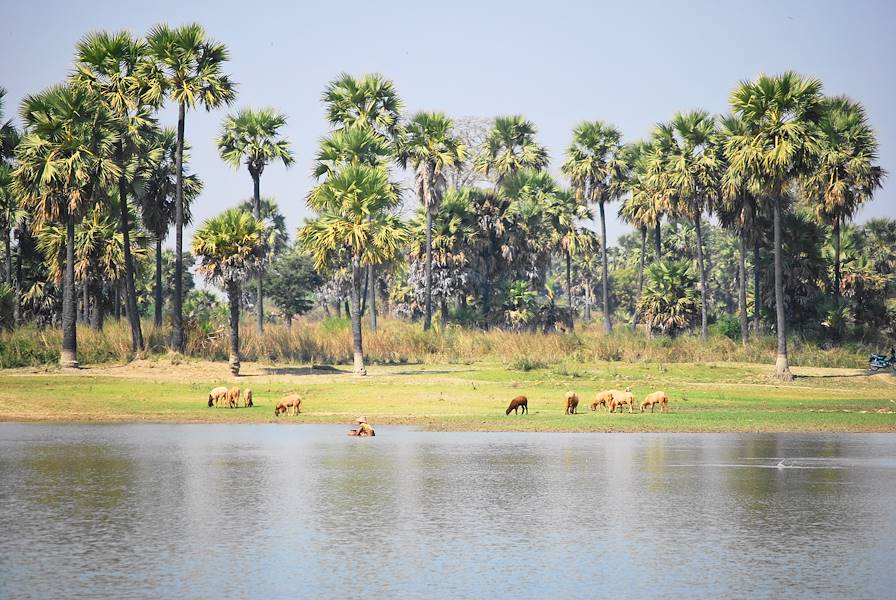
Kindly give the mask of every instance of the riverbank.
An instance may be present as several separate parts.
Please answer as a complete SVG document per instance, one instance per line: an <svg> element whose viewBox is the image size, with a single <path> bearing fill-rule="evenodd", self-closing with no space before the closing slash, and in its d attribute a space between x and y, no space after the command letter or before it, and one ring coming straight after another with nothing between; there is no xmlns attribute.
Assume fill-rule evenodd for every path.
<svg viewBox="0 0 896 600"><path fill-rule="evenodd" d="M226 364L200 361L178 363L162 360L85 368L74 372L34 369L0 370L0 421L79 422L156 422L249 423L256 422L347 423L362 413L374 424L405 424L438 431L646 431L693 432L766 431L896 432L896 379L891 375L868 376L858 369L795 368L796 381L782 385L773 378L769 366L746 364L577 363L520 372L496 364L371 366L368 378L355 378L348 368L244 364L241 378L231 378ZM631 385L637 399L660 388L670 396L670 413L607 414L606 410L590 411L588 406L598 390ZM207 391L220 384L252 388L256 406L248 409L207 408ZM295 391L303 396L302 415L274 418L273 406L281 396ZM522 393L529 398L529 416L504 415L509 400ZM578 415L564 416L564 394L574 389L581 398Z"/></svg>

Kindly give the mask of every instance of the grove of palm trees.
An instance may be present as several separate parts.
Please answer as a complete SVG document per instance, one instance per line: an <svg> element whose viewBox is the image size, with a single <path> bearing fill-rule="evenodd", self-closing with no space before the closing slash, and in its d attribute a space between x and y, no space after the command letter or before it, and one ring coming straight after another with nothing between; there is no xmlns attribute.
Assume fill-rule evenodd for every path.
<svg viewBox="0 0 896 600"><path fill-rule="evenodd" d="M469 127L436 108L410 113L387 74L336 74L321 94L323 116L330 130L324 139L289 139L282 133L290 117L278 108L240 106L240 88L229 72L229 50L197 24L175 27L160 25L141 36L122 31L88 33L73 52L71 76L46 90L35 90L16 107L0 103L0 226L3 236L0 288L0 367L88 363L174 353L229 362L237 375L242 355L252 360L352 362L355 375L366 375L368 363L493 357L522 370L571 354L585 360L739 360L774 364L777 378L790 380L794 348L800 364L860 367L868 352L891 347L896 339L896 219L852 223L888 175L879 163L876 133L860 99L827 95L822 81L790 71L732 83L727 115L689 107L661 116L647 139L631 139L599 114L583 114L562 157L551 157L533 122L520 115L500 115ZM203 173L191 170L189 114L198 109L221 112L220 136L215 140L222 162L247 173L245 189L228 198L203 198ZM262 177L272 167L292 167L296 155L314 156L313 172L289 175L315 178L308 197L266 198ZM185 248L184 231L198 202L213 203L220 214L201 223ZM310 218L291 231L277 203L305 203ZM615 211L633 230L613 241L607 237L608 211ZM556 347L556 354L520 351L518 345ZM177 123L162 118L165 105L177 108ZM240 319L251 316L255 323L240 336Z"/></svg>

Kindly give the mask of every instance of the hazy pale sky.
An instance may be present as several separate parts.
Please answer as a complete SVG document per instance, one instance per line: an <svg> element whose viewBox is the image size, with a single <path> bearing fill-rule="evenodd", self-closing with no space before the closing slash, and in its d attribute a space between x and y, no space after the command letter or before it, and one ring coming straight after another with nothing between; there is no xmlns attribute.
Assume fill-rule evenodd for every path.
<svg viewBox="0 0 896 600"><path fill-rule="evenodd" d="M600 119L617 125L628 142L647 136L656 122L670 119L676 111L700 108L719 113L727 111L729 91L741 80L790 69L822 79L826 94L846 94L864 103L880 141L880 163L890 172L896 171L896 77L895 3L885 1L617 2L467 2L269 2L182 2L162 0L143 2L55 1L4 2L0 10L0 85L8 88L7 113L16 115L21 98L63 80L71 70L75 43L89 31L126 29L141 35L159 21L175 25L195 21L205 26L208 36L226 44L232 55L225 68L239 85L234 107L270 105L289 115L286 131L298 160L290 170L272 164L262 176L262 194L275 197L287 218L291 237L308 212L303 199L312 183L311 164L319 139L328 131L320 98L326 83L343 71L353 74L378 71L393 80L409 112L438 109L452 116L490 116L521 113L537 124L539 141L548 147L556 175L573 128L579 121ZM221 162L213 142L228 108L208 113L201 109L187 115L186 136L193 147L192 166L206 185L193 210L196 223L252 195L251 180L245 168L235 171ZM896 184L892 176L858 217L896 216ZM611 240L628 229L613 217L607 229ZM169 108L161 113L162 124L176 126L176 111Z"/></svg>

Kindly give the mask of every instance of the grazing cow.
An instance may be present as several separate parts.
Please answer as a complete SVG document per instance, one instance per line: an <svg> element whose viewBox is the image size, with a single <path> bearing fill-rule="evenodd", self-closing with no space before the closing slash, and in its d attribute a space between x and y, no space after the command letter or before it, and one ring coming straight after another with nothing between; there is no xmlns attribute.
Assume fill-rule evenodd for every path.
<svg viewBox="0 0 896 600"><path fill-rule="evenodd" d="M252 407L254 406L252 393L251 389L247 389L245 393L244 406L245 407Z"/></svg>
<svg viewBox="0 0 896 600"><path fill-rule="evenodd" d="M227 387L220 386L211 390L208 396L208 407L211 407L226 399L227 391Z"/></svg>
<svg viewBox="0 0 896 600"><path fill-rule="evenodd" d="M578 405L579 399L576 393L572 391L568 391L565 395L565 414L569 415L576 414L576 410Z"/></svg>
<svg viewBox="0 0 896 600"><path fill-rule="evenodd" d="M279 414L284 414L288 411L287 407L283 401L279 401L275 407L275 417L281 415Z"/></svg>
<svg viewBox="0 0 896 600"><path fill-rule="evenodd" d="M239 387L232 387L227 390L227 400L229 408L234 408L238 407L238 404L241 397L241 391Z"/></svg>
<svg viewBox="0 0 896 600"><path fill-rule="evenodd" d="M506 415L509 415L512 410L515 414L519 414L517 410L522 409L523 414L528 414L527 401L527 397L522 395L516 397L512 399L506 411Z"/></svg>
<svg viewBox="0 0 896 600"><path fill-rule="evenodd" d="M612 396L613 396L609 406L611 414L618 407L621 413L624 406L628 406L630 413L633 413L633 406L635 402L634 396L631 392L631 387L627 387L625 391L615 390L611 390Z"/></svg>
<svg viewBox="0 0 896 600"><path fill-rule="evenodd" d="M655 405L659 404L661 407L661 412L668 412L668 397L664 391L658 391L647 395L642 402L640 407L641 413L645 412L645 407L650 406L652 412L654 412Z"/></svg>
<svg viewBox="0 0 896 600"><path fill-rule="evenodd" d="M592 403L590 407L592 411L596 411L598 406L602 406L607 409L613 397L612 391L608 390L597 393L596 399Z"/></svg>
<svg viewBox="0 0 896 600"><path fill-rule="evenodd" d="M302 412L300 408L302 402L301 397L297 394L289 394L281 399L281 403L287 408L286 414L292 414L297 415Z"/></svg>

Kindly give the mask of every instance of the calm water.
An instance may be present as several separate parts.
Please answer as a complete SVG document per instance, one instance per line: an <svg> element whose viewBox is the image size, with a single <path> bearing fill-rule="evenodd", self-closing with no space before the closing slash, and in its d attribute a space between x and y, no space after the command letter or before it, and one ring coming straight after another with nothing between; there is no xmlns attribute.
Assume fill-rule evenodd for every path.
<svg viewBox="0 0 896 600"><path fill-rule="evenodd" d="M893 598L896 587L896 435L450 434L381 427L374 439L347 438L343 426L183 425L60 426L0 424L0 598L140 598L339 597L360 592L394 598L796 597Z"/></svg>

